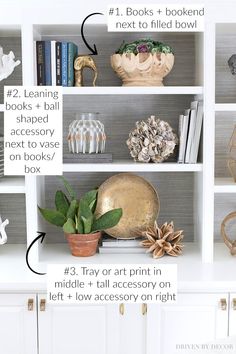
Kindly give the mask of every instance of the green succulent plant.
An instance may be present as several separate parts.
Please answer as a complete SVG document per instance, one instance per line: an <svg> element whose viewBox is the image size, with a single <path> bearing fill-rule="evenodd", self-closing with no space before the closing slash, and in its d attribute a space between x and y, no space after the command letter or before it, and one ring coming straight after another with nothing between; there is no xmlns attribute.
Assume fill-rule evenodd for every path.
<svg viewBox="0 0 236 354"><path fill-rule="evenodd" d="M143 39L137 40L133 42L127 43L124 41L116 52L116 54L131 53L135 54L136 55L139 53L164 53L168 54L169 53L173 53L173 51L171 47L170 46L158 41L155 41L149 38L145 38L147 39Z"/></svg>
<svg viewBox="0 0 236 354"><path fill-rule="evenodd" d="M122 209L120 208L111 210L100 216L97 216L95 212L97 203L98 191L97 189L92 190L83 195L79 201L76 197L76 194L67 180L63 177L61 177L67 192L67 195L61 190L56 191L55 198L55 209L45 209L38 206L38 208L41 214L46 221L58 227L62 227L65 233L70 234L89 234L108 229L115 226L120 220L122 216Z"/></svg>

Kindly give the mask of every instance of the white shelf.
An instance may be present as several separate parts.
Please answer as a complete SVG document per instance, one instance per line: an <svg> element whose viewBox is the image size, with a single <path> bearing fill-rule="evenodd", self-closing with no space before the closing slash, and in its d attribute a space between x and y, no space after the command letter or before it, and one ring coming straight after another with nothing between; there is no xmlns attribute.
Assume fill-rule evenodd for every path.
<svg viewBox="0 0 236 354"><path fill-rule="evenodd" d="M215 184L214 189L215 193L236 193L236 184L233 180L232 178L216 178L215 180Z"/></svg>
<svg viewBox="0 0 236 354"><path fill-rule="evenodd" d="M4 112L4 104L0 104L0 112Z"/></svg>
<svg viewBox="0 0 236 354"><path fill-rule="evenodd" d="M176 258L168 256L155 260L150 256L146 254L122 254L105 255L97 254L92 257L72 257L67 244L45 244L41 254L40 263L31 264L34 269L39 272L47 272L47 263L56 264L62 263L67 265L72 264L171 264L178 264L178 290L181 291L209 292L211 289L215 292L220 291L236 291L235 272L235 258L230 255L227 247L223 244L215 244L215 260L214 264L202 264L200 252L196 244L190 243L185 243L184 254ZM15 245L7 244L0 247L0 268L5 270L0 273L0 291L10 291L10 290L19 292L30 291L46 292L47 282L46 276L37 276L28 269L25 261L26 245Z"/></svg>
<svg viewBox="0 0 236 354"><path fill-rule="evenodd" d="M63 165L63 171L66 172L197 172L202 171L203 167L201 163L195 164L189 164L167 163L163 163L157 164L147 163L121 162L116 162L112 163L102 163L90 164L86 163L86 164L82 163L74 164L68 163Z"/></svg>
<svg viewBox="0 0 236 354"><path fill-rule="evenodd" d="M182 95L186 94L187 95L199 95L203 94L203 86L173 86L151 87L132 87L114 86L109 87L63 87L63 95L103 95L108 94L113 95L134 95L138 94L142 95L144 94L151 95L149 94L168 95L180 94Z"/></svg>
<svg viewBox="0 0 236 354"><path fill-rule="evenodd" d="M225 104L215 104L215 111L218 112L231 112L235 111L236 113L236 104L231 104L227 103Z"/></svg>
<svg viewBox="0 0 236 354"><path fill-rule="evenodd" d="M21 194L25 193L25 182L24 177L2 177L4 178L0 178L0 193L3 194Z"/></svg>
<svg viewBox="0 0 236 354"><path fill-rule="evenodd" d="M183 291L192 289L195 291L203 291L205 287L209 291L210 287L215 291L225 289L228 291L236 289L235 274L233 263L236 259L232 257L228 257L227 248L222 244L216 245L217 257L219 257L219 262L212 264L203 264L202 262L200 249L199 249L197 244L186 242L182 256L177 257L165 256L159 259L153 259L152 256L145 253L141 254L97 254L92 257L75 257L71 255L67 244L45 244L41 252L40 262L41 272L47 271L47 265L52 264L131 264L177 264L178 268L178 289Z"/></svg>

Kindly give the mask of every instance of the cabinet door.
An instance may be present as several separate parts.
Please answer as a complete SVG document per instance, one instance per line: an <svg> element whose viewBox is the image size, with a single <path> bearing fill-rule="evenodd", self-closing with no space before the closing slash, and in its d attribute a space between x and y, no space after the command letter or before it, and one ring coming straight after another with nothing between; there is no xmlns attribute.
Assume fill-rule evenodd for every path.
<svg viewBox="0 0 236 354"><path fill-rule="evenodd" d="M116 334L113 329L113 320L109 311L109 306L103 305L62 305L44 304L44 300L46 299L46 295L40 295L38 300L39 308L38 312L39 330L39 354L97 354L113 354L113 344L115 340L113 338Z"/></svg>
<svg viewBox="0 0 236 354"><path fill-rule="evenodd" d="M147 317L145 309L142 304L126 304L122 305L113 305L109 307L110 315L113 320L112 326L113 330L116 335L113 335L113 350L112 354L146 354L146 331Z"/></svg>
<svg viewBox="0 0 236 354"><path fill-rule="evenodd" d="M220 338L226 338L228 333L228 294L179 294L177 304L171 305L152 305L148 307L147 326L147 354L170 354L179 353L182 347L182 352L189 352L183 350L184 346L191 344L202 344L213 341Z"/></svg>
<svg viewBox="0 0 236 354"><path fill-rule="evenodd" d="M0 353L5 354L37 354L37 319L36 296L29 294L0 294Z"/></svg>
<svg viewBox="0 0 236 354"><path fill-rule="evenodd" d="M236 336L236 292L235 294L231 294L230 299L230 312L229 317L230 315L229 324L229 336Z"/></svg>

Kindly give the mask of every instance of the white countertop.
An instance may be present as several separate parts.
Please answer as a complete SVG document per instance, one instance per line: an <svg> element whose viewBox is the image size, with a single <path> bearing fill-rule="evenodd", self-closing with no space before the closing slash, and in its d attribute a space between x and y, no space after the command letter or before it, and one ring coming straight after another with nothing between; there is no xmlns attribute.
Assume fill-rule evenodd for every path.
<svg viewBox="0 0 236 354"><path fill-rule="evenodd" d="M84 263L91 264L139 264L154 264L170 264L177 263L178 267L178 283L179 291L186 292L236 292L236 257L230 256L227 248L221 244L215 245L215 260L214 264L202 264L200 257L200 252L198 252L196 246L192 244L186 245L184 255L177 258L169 257L164 257L158 260L154 260L151 256L144 254L98 254L92 257L84 258L79 258L71 256L67 244L51 244L46 246L43 252L39 263L33 265L34 269L39 272L47 272L47 263L80 264ZM17 292L45 292L47 287L46 282L48 276L37 275L31 272L26 265L25 257L26 249L25 245L8 245L0 246L0 292L12 291Z"/></svg>

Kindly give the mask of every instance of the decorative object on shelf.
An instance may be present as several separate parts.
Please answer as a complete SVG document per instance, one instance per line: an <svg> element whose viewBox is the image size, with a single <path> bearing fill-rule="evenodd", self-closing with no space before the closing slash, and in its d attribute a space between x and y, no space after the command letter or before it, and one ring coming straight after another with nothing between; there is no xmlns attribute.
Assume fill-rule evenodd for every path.
<svg viewBox="0 0 236 354"><path fill-rule="evenodd" d="M76 114L76 119L69 126L68 143L70 152L78 154L80 153L85 154L89 154L96 153L94 154L103 153L105 150L106 136L104 126L98 119L99 113L83 113L79 114Z"/></svg>
<svg viewBox="0 0 236 354"><path fill-rule="evenodd" d="M232 159L228 159L227 164L229 171L235 183L236 183L236 160Z"/></svg>
<svg viewBox="0 0 236 354"><path fill-rule="evenodd" d="M227 164L229 171L231 175L234 180L235 183L236 181L236 126L235 124L232 135L229 142L229 154L230 156L227 162Z"/></svg>
<svg viewBox="0 0 236 354"><path fill-rule="evenodd" d="M0 45L0 81L4 80L12 74L15 68L16 67L21 64L20 60L16 60L15 62L15 56L13 52L11 50L8 55L3 53L3 49Z"/></svg>
<svg viewBox="0 0 236 354"><path fill-rule="evenodd" d="M190 109L186 109L183 114L179 115L179 146L178 163L186 163L193 164L197 163L198 157L201 134L203 119L203 101L195 101L197 100L191 102Z"/></svg>
<svg viewBox="0 0 236 354"><path fill-rule="evenodd" d="M233 54L228 60L228 65L232 75L236 75L236 54Z"/></svg>
<svg viewBox="0 0 236 354"><path fill-rule="evenodd" d="M69 153L71 154L64 154L63 157L63 162L66 163L108 163L112 163L113 161L113 157L112 153L108 153L90 154L75 154Z"/></svg>
<svg viewBox="0 0 236 354"><path fill-rule="evenodd" d="M0 136L0 177L3 177L4 175L4 140L3 136Z"/></svg>
<svg viewBox="0 0 236 354"><path fill-rule="evenodd" d="M9 224L9 220L7 219L3 222L0 214L0 245L2 245L6 243L7 241L7 235L5 229L8 224Z"/></svg>
<svg viewBox="0 0 236 354"><path fill-rule="evenodd" d="M136 128L130 132L129 137L127 141L127 145L130 151L130 154L136 162L152 162L159 163L164 161L168 159L171 154L173 154L175 147L178 143L178 139L171 126L166 122L157 118L153 115L146 120L136 122Z"/></svg>
<svg viewBox="0 0 236 354"><path fill-rule="evenodd" d="M101 242L99 246L99 253L104 254L141 254L145 253L145 249L140 245L141 240L145 238L141 237L134 239L118 239L111 237L107 235L103 235Z"/></svg>
<svg viewBox="0 0 236 354"><path fill-rule="evenodd" d="M111 65L113 69L123 82L123 86L163 86L163 78L169 74L173 67L174 63L174 55L171 47L163 43L149 39L141 39L130 43L123 42L116 54L111 56Z"/></svg>
<svg viewBox="0 0 236 354"><path fill-rule="evenodd" d="M236 212L232 212L226 216L223 221L221 225L221 234L224 242L229 249L231 254L232 255L236 255L236 240L233 240L233 241L227 236L226 231L226 224L230 221L236 219Z"/></svg>
<svg viewBox="0 0 236 354"><path fill-rule="evenodd" d="M85 257L94 255L96 252L99 240L101 236L101 231L113 227L118 224L122 216L122 208L111 209L107 212L97 216L95 212L98 199L98 190L92 190L88 192L79 200L77 199L76 194L72 187L64 177L61 178L67 191L67 196L63 191L59 190L56 192L55 201L56 210L49 209L45 209L38 207L40 212L44 219L50 223L59 227L62 227L67 239L73 256Z"/></svg>
<svg viewBox="0 0 236 354"><path fill-rule="evenodd" d="M83 72L84 68L89 68L93 70L94 71L94 75L93 86L96 86L96 82L98 75L98 73L96 65L93 58L92 57L87 55L82 55L84 56L77 56L74 62L75 78L75 85L76 87L80 87L83 86Z"/></svg>
<svg viewBox="0 0 236 354"><path fill-rule="evenodd" d="M182 254L183 245L182 242L184 235L182 230L175 231L173 221L167 224L167 222L160 226L155 221L154 227L150 227L145 230L142 234L146 239L141 242L141 244L144 248L148 248L147 253L152 253L154 258L160 258L166 254L176 257Z"/></svg>
<svg viewBox="0 0 236 354"><path fill-rule="evenodd" d="M97 215L101 215L113 209L122 208L123 212L123 216L119 223L115 226L106 230L106 233L116 238L123 239L130 239L140 237L140 232L153 225L158 216L160 205L158 194L154 187L142 177L129 173L120 173L109 178L99 187L98 194L98 202L96 211Z"/></svg>

